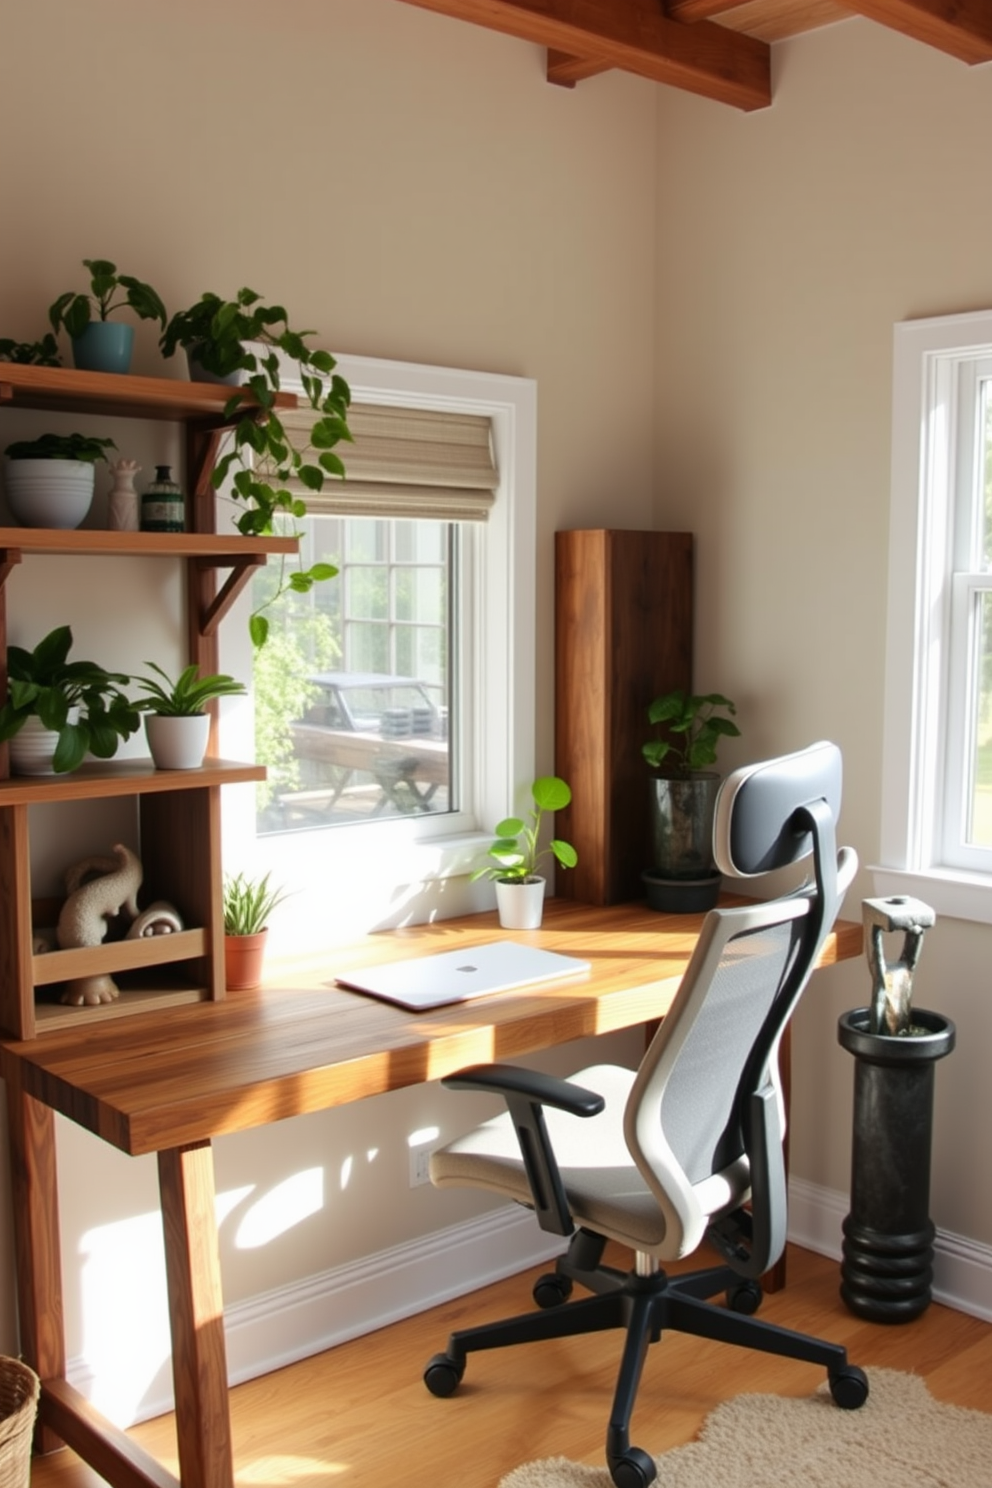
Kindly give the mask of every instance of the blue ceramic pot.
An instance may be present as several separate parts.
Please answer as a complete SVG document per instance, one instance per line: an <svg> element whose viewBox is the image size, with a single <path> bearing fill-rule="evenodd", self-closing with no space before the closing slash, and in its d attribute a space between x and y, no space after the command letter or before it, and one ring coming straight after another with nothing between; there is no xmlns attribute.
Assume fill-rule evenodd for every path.
<svg viewBox="0 0 992 1488"><path fill-rule="evenodd" d="M109 321L94 321L89 324L81 336L72 338L73 365L80 370L126 374L130 368L135 330L131 325Z"/></svg>

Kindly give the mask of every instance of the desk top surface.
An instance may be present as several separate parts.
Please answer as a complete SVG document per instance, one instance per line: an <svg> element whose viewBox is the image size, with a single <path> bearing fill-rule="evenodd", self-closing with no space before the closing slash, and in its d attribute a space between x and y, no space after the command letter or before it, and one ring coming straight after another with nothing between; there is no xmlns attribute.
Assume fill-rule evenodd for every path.
<svg viewBox="0 0 992 1488"><path fill-rule="evenodd" d="M262 989L230 993L225 1000L91 1023L25 1042L0 1044L1 1073L31 1095L131 1155L173 1148L440 1078L472 1063L507 1059L574 1039L630 1027L665 1015L692 953L703 917L659 915L641 904L601 907L551 899L539 931L502 931L494 912L375 934L319 957L272 963ZM421 1013L412 1013L333 986L333 977L357 965L434 952L510 937L590 961L590 973ZM840 920L821 957L821 965L862 954L861 924Z"/></svg>

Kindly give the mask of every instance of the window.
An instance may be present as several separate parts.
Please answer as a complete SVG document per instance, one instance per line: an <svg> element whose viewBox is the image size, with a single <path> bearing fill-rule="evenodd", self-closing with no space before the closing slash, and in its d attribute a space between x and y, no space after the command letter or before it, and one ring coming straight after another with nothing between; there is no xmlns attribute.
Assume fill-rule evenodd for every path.
<svg viewBox="0 0 992 1488"><path fill-rule="evenodd" d="M524 379L341 356L338 367L351 386L354 406L484 417L491 435L499 484L486 521L447 521L430 509L402 516L337 515L333 487L326 507L307 519L308 535L342 569L339 578L316 586L307 616L327 619L314 638L304 700L285 705L299 722L313 708L340 750L351 723L378 724L377 738L410 728L411 749L380 748L379 753L449 759L450 770L424 803L411 798L404 775L355 767L342 786L357 808L348 823L319 816L347 767L334 763L332 785L300 775L280 791L285 798L316 791L315 803L269 800L262 820L254 786L225 787L223 805L223 861L266 871L291 890L278 918L276 952L352 936L363 929L473 911L490 903L489 886L467 884L496 823L534 772L534 681L536 400L534 383ZM246 593L221 633L221 666L239 677L251 676L253 661L246 625L253 597ZM253 703L232 702L222 713L222 748L232 758L252 758L255 726ZM358 667L390 679L357 692L339 675ZM430 793L434 778L418 769L409 782L420 796ZM375 503L381 471L361 471L370 500ZM468 491L466 517L478 496Z"/></svg>
<svg viewBox="0 0 992 1488"><path fill-rule="evenodd" d="M464 690L455 687L449 659L457 655L457 639L468 626L467 585L459 582L463 539L457 523L320 515L305 519L301 549L305 566L328 561L338 569L338 576L302 595L289 590L268 608L271 634L253 664L256 758L268 767L268 779L257 791L259 833L320 828L419 813L444 814L457 808L456 780L466 730L448 725ZM260 606L275 589L277 558L254 579L253 603Z"/></svg>
<svg viewBox="0 0 992 1488"><path fill-rule="evenodd" d="M905 323L895 331L893 450L881 866L874 871L878 893L915 892L944 914L992 922L992 312Z"/></svg>

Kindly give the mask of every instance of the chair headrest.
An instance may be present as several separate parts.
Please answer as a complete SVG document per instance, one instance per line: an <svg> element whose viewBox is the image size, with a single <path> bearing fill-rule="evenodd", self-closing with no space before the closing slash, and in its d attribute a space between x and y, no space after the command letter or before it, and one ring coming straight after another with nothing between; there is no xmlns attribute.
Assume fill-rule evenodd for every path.
<svg viewBox="0 0 992 1488"><path fill-rule="evenodd" d="M838 746L823 740L794 753L737 769L725 778L718 793L714 824L714 858L721 873L735 877L755 877L798 861L812 853L812 834L794 821L797 809L817 799L826 800L836 822L840 812L842 788L842 758Z"/></svg>

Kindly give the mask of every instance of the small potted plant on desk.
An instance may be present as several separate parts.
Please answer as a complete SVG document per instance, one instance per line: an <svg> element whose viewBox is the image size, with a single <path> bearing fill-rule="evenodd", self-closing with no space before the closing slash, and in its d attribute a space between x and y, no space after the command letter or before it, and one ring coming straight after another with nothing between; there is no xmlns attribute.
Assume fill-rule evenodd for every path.
<svg viewBox="0 0 992 1488"><path fill-rule="evenodd" d="M544 813L564 809L571 801L571 790L564 780L554 776L537 778L530 787L534 805L526 820L512 816L499 822L495 828L496 838L488 850L488 855L494 862L481 866L470 875L470 882L485 877L494 880L500 921L503 928L532 929L541 925L546 879L536 871L542 858L553 855L561 866L571 868L578 862L575 848L563 840L552 839L546 848L539 848L540 829Z"/></svg>
<svg viewBox="0 0 992 1488"><path fill-rule="evenodd" d="M215 698L246 694L245 686L227 674L198 675L198 667L194 664L187 666L174 683L156 663L146 662L158 677L140 677L133 679L148 695L135 705L145 715L145 731L153 761L158 769L196 769L202 764L208 741L211 719L204 706Z"/></svg>
<svg viewBox="0 0 992 1488"><path fill-rule="evenodd" d="M71 340L74 366L80 370L126 374L130 369L134 336L134 326L110 319L112 313L126 305L138 318L156 320L164 328L167 317L167 310L155 289L132 276L119 274L115 264L106 260L82 260L91 275L90 294L68 291L59 296L49 309L49 319L55 334L64 327Z"/></svg>
<svg viewBox="0 0 992 1488"><path fill-rule="evenodd" d="M260 984L270 914L286 896L281 889L269 887L270 873L254 880L243 872L224 879L223 905L225 944L225 975L228 990L249 990Z"/></svg>
<svg viewBox="0 0 992 1488"><path fill-rule="evenodd" d="M88 752L107 759L115 755L119 742L137 731L140 723L138 711L122 690L131 681L127 675L109 672L89 660L68 661L73 634L67 625L51 631L31 652L12 644L7 651L8 697L0 709L0 742L11 740L11 766L17 774L70 773L80 765Z"/></svg>
<svg viewBox="0 0 992 1488"><path fill-rule="evenodd" d="M663 728L666 734L643 744L642 753L652 772L650 783L652 866L642 874L649 906L663 912L701 912L713 907L718 897L721 881L712 853L714 808L721 777L707 767L715 763L719 739L741 733L732 719L737 706L722 694L690 695L679 688L654 700L648 708L649 723Z"/></svg>

